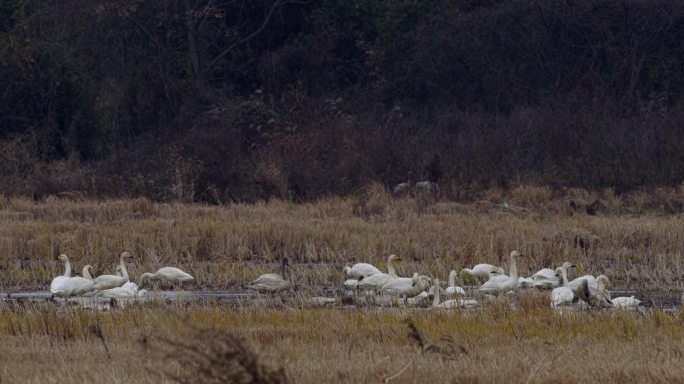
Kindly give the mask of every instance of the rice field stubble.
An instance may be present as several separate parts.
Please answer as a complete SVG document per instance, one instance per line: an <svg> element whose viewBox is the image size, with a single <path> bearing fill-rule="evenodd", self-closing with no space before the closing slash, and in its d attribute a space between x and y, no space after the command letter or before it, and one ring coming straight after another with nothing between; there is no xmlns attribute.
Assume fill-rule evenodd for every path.
<svg viewBox="0 0 684 384"><path fill-rule="evenodd" d="M227 382L248 382L257 375L264 382L564 382L683 382L684 322L681 316L654 310L641 314L602 311L583 313L555 313L546 301L522 296L513 311L508 301L497 301L473 312L389 309L264 307L255 303L235 308L212 304L134 306L104 313L37 303L0 309L0 380L4 382ZM681 284L682 215L571 215L561 209L533 206L505 209L489 204L464 205L415 199L386 200L331 199L311 204L292 205L284 202L218 207L152 203L144 199L105 202L50 199L43 203L5 198L0 203L0 288L4 291L47 289L50 279L64 270L53 257L63 252L69 254L76 271L86 263L95 264L102 273L112 273L118 252L126 249L135 256L128 268L133 278L167 264L180 267L195 275L198 289L238 289L259 273L276 270L276 259L286 254L294 261L291 273L297 293L319 294L322 289L336 289L342 281L341 266L367 260L384 268L387 255L394 252L404 259L398 267L401 276L416 271L444 278L449 271L480 262L501 264L510 250L517 249L529 256L518 269L526 276L541 268L570 260L579 266L577 273L606 274L612 279L612 288L648 292L676 292ZM236 355L252 356L252 360L234 362Z"/></svg>

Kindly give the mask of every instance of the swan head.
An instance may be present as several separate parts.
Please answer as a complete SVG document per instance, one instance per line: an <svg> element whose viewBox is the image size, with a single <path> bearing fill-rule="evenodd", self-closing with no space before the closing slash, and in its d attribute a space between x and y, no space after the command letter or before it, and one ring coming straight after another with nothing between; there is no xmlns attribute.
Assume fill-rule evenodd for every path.
<svg viewBox="0 0 684 384"><path fill-rule="evenodd" d="M506 272L500 267L496 267L489 273L496 275L502 275Z"/></svg>
<svg viewBox="0 0 684 384"><path fill-rule="evenodd" d="M567 269L565 270L572 268L576 268L576 265L575 265L570 262L565 262L562 264L562 268Z"/></svg>
<svg viewBox="0 0 684 384"><path fill-rule="evenodd" d="M519 252L516 250L515 250L510 253L510 258L514 259L516 258L523 257L523 255Z"/></svg>
<svg viewBox="0 0 684 384"><path fill-rule="evenodd" d="M347 266L346 265L343 269L343 271L346 277L347 276L351 273L351 268Z"/></svg>
<svg viewBox="0 0 684 384"><path fill-rule="evenodd" d="M554 276L560 278L562 276L562 272L564 268L563 267L559 267L555 269L555 273Z"/></svg>
<svg viewBox="0 0 684 384"><path fill-rule="evenodd" d="M90 265L85 265L83 268L83 274L86 274L88 271L88 273L92 272L92 268L94 268Z"/></svg>
<svg viewBox="0 0 684 384"><path fill-rule="evenodd" d="M65 262L69 259L68 258L66 254L61 254L57 257L57 261L58 260Z"/></svg>
<svg viewBox="0 0 684 384"><path fill-rule="evenodd" d="M607 286L611 283L610 282L609 278L605 275L599 275L596 280L604 285L604 287L609 287Z"/></svg>
<svg viewBox="0 0 684 384"><path fill-rule="evenodd" d="M388 261L400 261L401 259L400 257L395 254L391 254L388 259Z"/></svg>
<svg viewBox="0 0 684 384"><path fill-rule="evenodd" d="M125 252L127 251L123 252L120 255L121 258L132 258L132 257L129 252Z"/></svg>

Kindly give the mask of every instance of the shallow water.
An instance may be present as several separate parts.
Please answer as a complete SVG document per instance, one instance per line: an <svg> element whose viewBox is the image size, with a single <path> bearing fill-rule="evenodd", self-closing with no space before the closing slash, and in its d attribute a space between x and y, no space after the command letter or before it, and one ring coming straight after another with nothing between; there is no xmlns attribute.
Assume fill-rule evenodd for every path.
<svg viewBox="0 0 684 384"><path fill-rule="evenodd" d="M107 309L131 302L149 302L162 301L167 303L190 304L194 303L199 304L209 303L233 307L250 304L262 300L269 300L274 297L266 295L260 295L250 291L240 290L221 291L193 290L191 291L148 291L146 296L127 299L111 299L93 295L69 298L67 302L87 308ZM642 301L639 307L639 311L646 311L652 308L668 312L675 312L681 304L681 292L670 290L672 291L643 292L631 290L612 290L611 297L633 296ZM52 294L48 291L23 291L21 292L0 292L1 306L19 305L34 302L64 302L64 299L57 298L53 301ZM320 296L337 299L336 305L354 304L353 299L341 290L319 290ZM309 296L298 294L294 295L290 293L286 296L294 298L295 303L306 303ZM466 289L468 296L482 299L475 288ZM541 295L546 293L531 289L527 290L518 290L519 294L531 293Z"/></svg>

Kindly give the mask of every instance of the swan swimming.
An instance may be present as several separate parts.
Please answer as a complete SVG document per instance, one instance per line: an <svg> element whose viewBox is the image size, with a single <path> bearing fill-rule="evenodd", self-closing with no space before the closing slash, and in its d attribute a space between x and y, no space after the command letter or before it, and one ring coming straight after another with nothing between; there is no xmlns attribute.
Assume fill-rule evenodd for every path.
<svg viewBox="0 0 684 384"><path fill-rule="evenodd" d="M97 276L94 280L94 284L93 288L96 290L104 290L112 288L119 287L129 281L129 277L127 271L125 267L125 259L132 256L127 252L122 252L120 255L120 261L119 265L121 269L121 276L117 275L103 275Z"/></svg>
<svg viewBox="0 0 684 384"><path fill-rule="evenodd" d="M518 277L516 259L523 256L519 252L514 250L509 256L509 266L510 276L504 275L493 276L478 289L483 293L496 295L510 291L515 290L518 284Z"/></svg>
<svg viewBox="0 0 684 384"><path fill-rule="evenodd" d="M60 254L57 259L64 262L65 267L65 271L63 275L55 277L52 281L50 285L50 292L54 294L59 290L59 286L63 283L67 281L71 276L71 265L67 255L65 254Z"/></svg>
<svg viewBox="0 0 684 384"><path fill-rule="evenodd" d="M280 274L264 274L248 284L246 288L254 290L260 293L278 293L289 289L291 285L287 273L287 267L289 264L289 259L285 257L281 259L281 269Z"/></svg>

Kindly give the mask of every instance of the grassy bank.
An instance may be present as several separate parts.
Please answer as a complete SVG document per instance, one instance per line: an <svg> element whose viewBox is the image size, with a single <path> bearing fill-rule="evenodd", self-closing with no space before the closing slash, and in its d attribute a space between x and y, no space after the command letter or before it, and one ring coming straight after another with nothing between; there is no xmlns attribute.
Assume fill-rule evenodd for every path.
<svg viewBox="0 0 684 384"><path fill-rule="evenodd" d="M684 247L684 220L680 214L640 210L637 203L618 199L606 200L607 212L593 216L571 210L566 200L556 200L534 189L509 196L492 194L492 198L467 205L424 198L393 200L381 191L347 199L333 198L310 204L295 204L279 201L250 205L209 206L153 203L147 200L77 201L51 198L41 202L12 198L0 199L0 286L3 290L46 289L52 277L63 272L63 266L53 258L60 253L68 253L77 272L86 264L94 264L98 273L113 273L119 251L127 250L134 256L129 265L129 273L136 279L141 273L169 265L181 267L195 276L198 288L215 289L236 289L262 272L275 270L278 257L286 255L293 259L292 277L297 289L313 290L340 286L342 265L366 260L383 267L388 254L397 253L403 260L398 267L401 275L409 275L416 271L445 278L449 270L483 262L505 265L507 254L515 248L528 256L518 269L525 275L569 259L579 266L577 273L607 274L613 282L613 288L632 289L678 289L684 274L681 252ZM495 202L503 200L511 201L508 209Z"/></svg>
<svg viewBox="0 0 684 384"><path fill-rule="evenodd" d="M324 309L269 309L254 307L230 310L213 306L133 308L105 313L33 307L0 312L0 378L4 382L91 382L95 383L210 382L234 382L247 371L266 373L264 382L383 382L392 376L392 383L429 382L507 382L511 383L564 382L678 382L684 373L681 363L684 341L684 318L656 312L640 315L620 312L556 313L546 306L532 302L514 311L504 302L496 302L474 312L415 310L411 311Z"/></svg>

